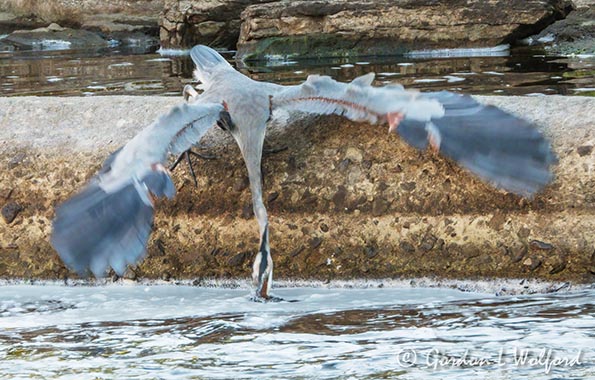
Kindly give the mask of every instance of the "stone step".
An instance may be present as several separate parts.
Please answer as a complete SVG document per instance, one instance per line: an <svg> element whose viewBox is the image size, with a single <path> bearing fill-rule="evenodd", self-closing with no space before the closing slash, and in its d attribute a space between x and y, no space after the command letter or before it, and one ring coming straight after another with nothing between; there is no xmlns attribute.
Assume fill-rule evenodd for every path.
<svg viewBox="0 0 595 380"><path fill-rule="evenodd" d="M543 97L477 97L480 101L493 104L536 122L550 139L559 158L554 182L530 201L492 188L451 163L429 153L415 151L393 135L387 136L385 127L353 123L338 117L322 117L293 120L287 128L271 127L266 144L273 147L287 145L289 149L264 158L265 196L270 216L272 253L276 258L275 274L284 277L335 279L433 275L452 278L489 277L528 277L565 281L592 282L595 278L595 142L595 98L551 96ZM114 96L110 97L24 97L0 98L0 201L0 278L59 278L71 275L48 243L55 206L81 188L108 155L169 107L179 102L181 98ZM146 260L128 276L149 278L248 277L253 255L258 245L258 226L252 217L244 165L233 139L216 128L205 137L203 149L220 157L216 160L198 161L195 166L200 186L195 188L183 165L173 174L179 195L171 202L160 202Z"/></svg>

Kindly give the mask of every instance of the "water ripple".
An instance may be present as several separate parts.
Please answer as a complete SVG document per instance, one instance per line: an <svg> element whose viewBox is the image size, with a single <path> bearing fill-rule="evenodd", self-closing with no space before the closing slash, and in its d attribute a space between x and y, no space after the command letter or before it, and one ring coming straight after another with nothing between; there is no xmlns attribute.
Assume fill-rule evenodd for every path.
<svg viewBox="0 0 595 380"><path fill-rule="evenodd" d="M299 288L278 290L277 295L300 301L295 303L256 304L249 301L246 289L210 289L182 286L120 286L82 287L17 285L0 287L0 379L35 378L59 379L106 378L145 379L231 378L354 379L370 378L439 379L503 379L529 377L533 379L566 378L587 378L595 376L595 289L557 294L498 297L486 294L462 292L450 289L329 289Z"/></svg>

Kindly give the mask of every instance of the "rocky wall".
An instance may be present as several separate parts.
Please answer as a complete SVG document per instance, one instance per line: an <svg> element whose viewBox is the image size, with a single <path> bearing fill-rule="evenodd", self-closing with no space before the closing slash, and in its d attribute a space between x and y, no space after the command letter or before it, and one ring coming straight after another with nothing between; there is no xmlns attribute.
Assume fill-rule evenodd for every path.
<svg viewBox="0 0 595 380"><path fill-rule="evenodd" d="M339 117L317 117L294 121L287 128L271 127L266 144L271 147L288 146L287 150L265 157L263 166L265 174L265 199L270 215L272 249L277 277L292 278L335 279L434 276L447 278L522 277L589 283L595 279L595 136L594 98L549 96L545 97L481 97L482 102L492 103L537 122L552 142L560 161L555 168L556 180L531 201L491 188L444 159L412 149L395 136L386 134L386 128L349 122ZM54 207L78 190L98 169L103 159L158 115L181 99L168 97L18 98L0 98L0 277L58 279L75 276L66 269L48 243ZM195 188L184 165L173 174L179 195L171 202L160 201L146 260L125 275L130 278L244 278L250 276L251 262L258 245L258 227L252 216L246 171L233 140L217 128L206 137L201 149L217 155L218 159L195 162L199 185Z"/></svg>

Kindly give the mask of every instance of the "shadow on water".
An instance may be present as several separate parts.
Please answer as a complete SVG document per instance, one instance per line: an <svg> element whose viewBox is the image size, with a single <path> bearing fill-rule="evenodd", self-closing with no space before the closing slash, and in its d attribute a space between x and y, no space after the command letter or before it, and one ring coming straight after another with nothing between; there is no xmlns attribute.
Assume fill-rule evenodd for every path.
<svg viewBox="0 0 595 380"><path fill-rule="evenodd" d="M595 95L595 58L574 58L547 56L542 51L528 48L514 48L509 55L478 57L446 57L442 58L416 57L361 57L357 59L330 59L264 62L242 67L242 71L255 79L285 84L299 83L310 74L330 75L338 80L347 81L371 71L377 72L377 84L401 83L406 86L426 90L440 90L444 89L479 94L493 94L514 95L541 94ZM80 50L0 52L0 96L33 95L43 96L104 95L179 95L183 85L191 82L193 66L188 56L162 56L142 48L105 48L97 51ZM228 60L233 61L233 53L225 53Z"/></svg>

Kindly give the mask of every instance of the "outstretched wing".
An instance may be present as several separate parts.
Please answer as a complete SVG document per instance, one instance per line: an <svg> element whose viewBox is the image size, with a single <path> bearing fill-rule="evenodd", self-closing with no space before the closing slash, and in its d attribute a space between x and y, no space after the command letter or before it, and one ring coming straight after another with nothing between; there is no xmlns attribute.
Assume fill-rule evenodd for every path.
<svg viewBox="0 0 595 380"><path fill-rule="evenodd" d="M287 87L272 93L271 110L282 109L318 114L338 114L355 121L366 121L372 123L389 123L389 132L397 132L406 142L419 149L430 148L454 160L481 178L500 188L525 196L530 196L538 191L553 178L549 168L556 160L549 143L533 124L494 107L480 104L470 97L445 91L436 93L422 93L405 90L402 86L392 85L381 87L372 87L374 74L370 73L347 83L335 82L331 77L312 75L301 85Z"/></svg>
<svg viewBox="0 0 595 380"><path fill-rule="evenodd" d="M90 270L96 276L102 276L110 266L121 276L129 264L134 264L142 258L152 227L154 212L154 197L174 198L175 188L168 171L162 165L168 152L178 152L186 150L225 114L223 106L218 104L184 104L176 107L140 132L123 147L110 155L99 172L82 191L59 206L55 214L51 243L67 266L84 276Z"/></svg>
<svg viewBox="0 0 595 380"><path fill-rule="evenodd" d="M383 87L373 87L374 74L370 73L355 79L349 83L338 82L327 76L310 75L303 84L296 86L288 86L273 94L271 101L272 110L283 109L318 114L338 114L355 121L366 121L372 123L384 122L404 115L412 120L427 121L434 117L440 117L444 115L444 109L440 102L434 99L421 99L418 92L407 91L401 85L391 85Z"/></svg>
<svg viewBox="0 0 595 380"><path fill-rule="evenodd" d="M484 180L496 186L518 194L530 197L552 180L553 176L549 167L557 161L549 142L534 125L527 121L510 114L494 106L480 104L469 96L444 91L440 92L420 94L420 98L437 100L444 106L445 112L444 117L434 118L429 122L425 123L405 118L396 128L396 132L408 143L420 149L430 148L454 160Z"/></svg>

